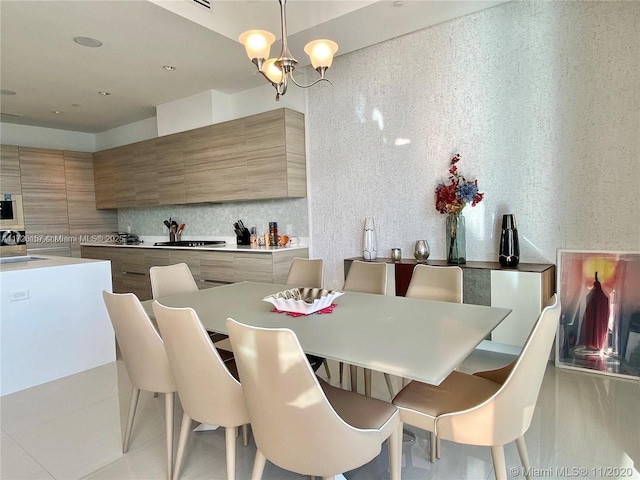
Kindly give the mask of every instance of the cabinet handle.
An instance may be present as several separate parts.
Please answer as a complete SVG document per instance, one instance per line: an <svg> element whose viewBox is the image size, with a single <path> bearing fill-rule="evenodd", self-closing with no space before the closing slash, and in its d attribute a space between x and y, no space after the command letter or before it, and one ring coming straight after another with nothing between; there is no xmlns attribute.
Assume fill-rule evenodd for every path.
<svg viewBox="0 0 640 480"><path fill-rule="evenodd" d="M123 275L130 275L143 276L147 275L145 273L135 272L123 271Z"/></svg>

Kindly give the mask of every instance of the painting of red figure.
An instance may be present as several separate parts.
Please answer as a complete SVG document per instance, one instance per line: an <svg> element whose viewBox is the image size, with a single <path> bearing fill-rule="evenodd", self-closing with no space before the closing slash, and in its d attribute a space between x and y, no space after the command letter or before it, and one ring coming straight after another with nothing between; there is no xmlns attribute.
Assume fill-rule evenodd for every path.
<svg viewBox="0 0 640 480"><path fill-rule="evenodd" d="M579 251L559 250L558 256L557 288L562 306L562 310L556 343L556 364L561 367L582 368L613 374L636 377L640 375L640 253Z"/></svg>

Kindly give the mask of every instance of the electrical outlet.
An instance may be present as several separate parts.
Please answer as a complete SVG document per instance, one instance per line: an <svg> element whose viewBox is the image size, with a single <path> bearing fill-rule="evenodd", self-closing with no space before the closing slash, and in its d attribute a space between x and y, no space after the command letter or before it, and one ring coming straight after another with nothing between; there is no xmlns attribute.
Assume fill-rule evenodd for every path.
<svg viewBox="0 0 640 480"><path fill-rule="evenodd" d="M26 290L22 290L9 292L9 297L11 302L16 301L26 300L29 299L29 289L24 289Z"/></svg>

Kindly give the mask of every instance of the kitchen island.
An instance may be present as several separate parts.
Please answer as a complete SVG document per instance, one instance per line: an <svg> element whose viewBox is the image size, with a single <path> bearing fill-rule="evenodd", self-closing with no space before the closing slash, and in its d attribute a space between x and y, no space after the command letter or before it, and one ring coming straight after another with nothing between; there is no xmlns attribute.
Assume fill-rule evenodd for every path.
<svg viewBox="0 0 640 480"><path fill-rule="evenodd" d="M115 342L114 333L102 297L102 290L111 291L110 262L63 257L32 256L5 258L0 265L0 290L1 294L0 311L0 395L5 395L115 361Z"/></svg>

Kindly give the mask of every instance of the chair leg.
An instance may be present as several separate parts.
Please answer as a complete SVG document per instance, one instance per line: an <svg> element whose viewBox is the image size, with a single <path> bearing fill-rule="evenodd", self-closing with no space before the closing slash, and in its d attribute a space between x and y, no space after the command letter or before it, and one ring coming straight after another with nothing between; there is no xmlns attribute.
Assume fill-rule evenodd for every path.
<svg viewBox="0 0 640 480"><path fill-rule="evenodd" d="M339 382L342 386L343 382L344 364L343 362L339 362Z"/></svg>
<svg viewBox="0 0 640 480"><path fill-rule="evenodd" d="M389 464L390 480L400 480L401 476L402 458L403 423L401 421L397 428L390 436L388 440L389 460Z"/></svg>
<svg viewBox="0 0 640 480"><path fill-rule="evenodd" d="M357 367L353 365L350 365L350 375L351 387L351 391L356 392L357 392Z"/></svg>
<svg viewBox="0 0 640 480"><path fill-rule="evenodd" d="M322 480L335 480L336 477L334 476L330 476L326 477L322 477Z"/></svg>
<svg viewBox="0 0 640 480"><path fill-rule="evenodd" d="M527 450L525 441L524 436L522 436L516 439L516 444L521 461L521 463L524 469L526 479L530 480L530 476L529 473L531 469Z"/></svg>
<svg viewBox="0 0 640 480"><path fill-rule="evenodd" d="M436 450L436 458L439 459L441 458L441 441L439 437L436 437L436 444L435 442Z"/></svg>
<svg viewBox="0 0 640 480"><path fill-rule="evenodd" d="M236 448L236 431L239 429L236 427L225 427L226 453L226 458L227 480L235 480L235 470Z"/></svg>
<svg viewBox="0 0 640 480"><path fill-rule="evenodd" d="M323 361L323 363L327 377L330 381L331 377L331 374L328 363L327 359L325 358Z"/></svg>
<svg viewBox="0 0 640 480"><path fill-rule="evenodd" d="M430 432L430 459L431 463L435 463L436 455L436 444L437 440L436 435L434 432Z"/></svg>
<svg viewBox="0 0 640 480"><path fill-rule="evenodd" d="M141 390L133 386L131 393L129 405L129 409L128 416L123 443L123 453L127 453L129 447L132 428L133 423L137 407L140 391Z"/></svg>
<svg viewBox="0 0 640 480"><path fill-rule="evenodd" d="M253 470L251 480L261 480L262 476L265 466L266 462L266 458L260 450L256 450L256 455L255 457Z"/></svg>
<svg viewBox="0 0 640 480"><path fill-rule="evenodd" d="M494 469L495 475L496 480L507 480L506 464L504 450L504 446L491 446L491 450Z"/></svg>
<svg viewBox="0 0 640 480"><path fill-rule="evenodd" d="M174 401L175 393L165 393L165 412L167 453L167 479L172 480L173 456L173 434L174 412Z"/></svg>
<svg viewBox="0 0 640 480"><path fill-rule="evenodd" d="M242 425L242 426L243 446L246 447L248 446L248 424L246 424Z"/></svg>
<svg viewBox="0 0 640 480"><path fill-rule="evenodd" d="M402 388L403 388L409 383L408 379L407 379L403 377L402 380Z"/></svg>
<svg viewBox="0 0 640 480"><path fill-rule="evenodd" d="M177 450L173 471L173 480L177 480L179 476L185 449L190 435L192 424L192 419L185 413L183 413L182 421Z"/></svg>
<svg viewBox="0 0 640 480"><path fill-rule="evenodd" d="M391 399L393 399L395 395L394 391L389 374L385 373L384 375L390 395L391 395Z"/></svg>
<svg viewBox="0 0 640 480"><path fill-rule="evenodd" d="M158 398L159 394L158 392L154 392L154 393L153 397L156 398Z"/></svg>
<svg viewBox="0 0 640 480"><path fill-rule="evenodd" d="M364 368L364 372L365 394L366 396L371 397L372 374L372 373L371 369Z"/></svg>

